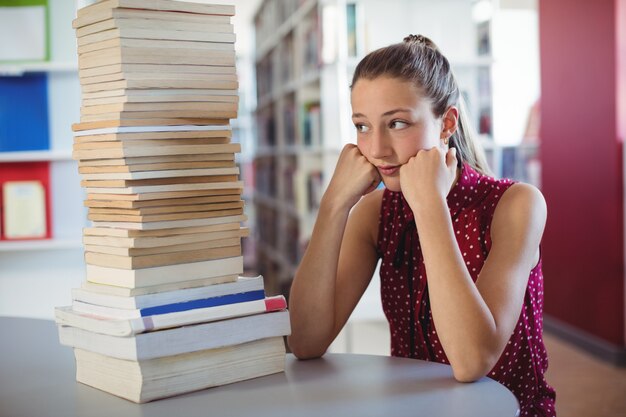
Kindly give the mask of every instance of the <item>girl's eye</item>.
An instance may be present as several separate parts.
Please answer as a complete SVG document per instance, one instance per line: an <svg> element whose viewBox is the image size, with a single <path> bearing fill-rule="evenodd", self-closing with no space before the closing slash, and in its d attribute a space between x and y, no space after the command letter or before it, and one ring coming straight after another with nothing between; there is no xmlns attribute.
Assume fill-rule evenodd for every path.
<svg viewBox="0 0 626 417"><path fill-rule="evenodd" d="M369 131L369 127L366 126L362 124L355 124L355 125L357 132L361 133L365 133L365 132Z"/></svg>
<svg viewBox="0 0 626 417"><path fill-rule="evenodd" d="M394 120L389 125L391 129L402 129L407 127L409 123L398 120Z"/></svg>

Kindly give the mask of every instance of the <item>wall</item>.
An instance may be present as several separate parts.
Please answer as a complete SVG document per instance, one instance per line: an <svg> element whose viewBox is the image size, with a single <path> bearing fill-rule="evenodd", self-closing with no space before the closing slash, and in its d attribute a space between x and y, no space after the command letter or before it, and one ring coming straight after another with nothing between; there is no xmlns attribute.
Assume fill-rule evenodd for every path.
<svg viewBox="0 0 626 417"><path fill-rule="evenodd" d="M618 112L617 57L618 43L622 48L626 40L617 38L616 7L621 0L552 0L539 2L539 23L541 58L541 130L542 186L548 205L548 220L543 243L546 314L617 346L624 346L624 241L623 144L616 127L623 123L626 115Z"/></svg>

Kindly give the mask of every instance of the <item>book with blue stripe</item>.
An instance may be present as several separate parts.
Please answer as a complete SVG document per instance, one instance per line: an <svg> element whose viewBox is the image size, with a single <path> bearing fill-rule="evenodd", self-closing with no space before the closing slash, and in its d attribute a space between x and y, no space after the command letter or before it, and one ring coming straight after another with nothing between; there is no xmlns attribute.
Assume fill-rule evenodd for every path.
<svg viewBox="0 0 626 417"><path fill-rule="evenodd" d="M282 295L251 301L163 314L126 319L114 319L76 311L70 307L56 307L55 312L55 319L57 324L62 327L70 327L96 334L121 337L126 337L143 333L190 325L220 321L241 317L286 310L287 306L286 299Z"/></svg>
<svg viewBox="0 0 626 417"><path fill-rule="evenodd" d="M193 300L184 302L161 305L147 308L137 309L122 309L91 304L78 301L73 302L72 307L74 311L89 314L93 314L102 317L125 319L137 318L165 314L212 307L235 304L264 299L265 295L264 290L257 290L241 293L231 294L208 298Z"/></svg>

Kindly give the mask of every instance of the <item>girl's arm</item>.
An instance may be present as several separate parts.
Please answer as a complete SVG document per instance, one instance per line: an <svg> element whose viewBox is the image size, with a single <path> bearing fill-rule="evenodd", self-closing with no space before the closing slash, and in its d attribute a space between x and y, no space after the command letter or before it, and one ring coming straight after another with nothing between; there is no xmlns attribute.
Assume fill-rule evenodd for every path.
<svg viewBox="0 0 626 417"><path fill-rule="evenodd" d="M291 288L289 307L292 330L288 340L292 353L302 359L322 356L343 326L365 290L372 276L377 260L375 246L382 191L370 192L379 182L378 172L360 153L354 145L348 145L342 153L330 184L322 199L316 223L308 246L298 269ZM368 193L358 204L359 197Z"/></svg>
<svg viewBox="0 0 626 417"><path fill-rule="evenodd" d="M432 315L440 340L452 367L456 378L461 381L473 381L487 374L495 365L503 351L515 327L521 312L529 274L539 257L539 246L546 219L546 207L542 194L535 188L526 184L515 184L504 193L496 208L491 226L492 247L475 284L466 267L456 240L445 197L449 189L450 168L455 171L456 159L452 151L447 156L439 149L420 152L412 161L411 178L420 178L418 186L413 189L409 203L413 210L424 256L428 279Z"/></svg>

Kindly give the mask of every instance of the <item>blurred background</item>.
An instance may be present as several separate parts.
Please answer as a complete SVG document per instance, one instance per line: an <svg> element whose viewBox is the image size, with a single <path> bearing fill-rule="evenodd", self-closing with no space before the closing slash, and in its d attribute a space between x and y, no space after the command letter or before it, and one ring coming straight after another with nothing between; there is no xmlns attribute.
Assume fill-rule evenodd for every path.
<svg viewBox="0 0 626 417"><path fill-rule="evenodd" d="M330 179L341 147L356 140L350 117L349 84L356 64L368 51L400 41L409 33L429 36L451 61L476 131L495 175L532 183L542 190L548 203L549 216L542 246L545 281L545 330L551 365L547 380L557 387L559 415L626 416L626 325L624 163L623 146L626 130L626 0L242 0L220 2L236 5L235 28L240 97L239 117L232 121L234 140L243 144L238 157L251 236L244 240L245 275L263 274L269 294L286 294L310 236L321 196ZM80 230L88 224L76 163L71 159L72 123L78 122L80 101L75 37L71 24L77 9L89 1L49 0L0 0L0 184L16 178L40 181L44 191L46 232L42 239L26 240L12 237L0 219L0 315L53 319L53 307L70 304L70 289L79 286L85 274ZM389 333L380 303L377 274L331 351L389 355ZM39 14L28 17L26 28L11 18L19 6L41 6Z"/></svg>

